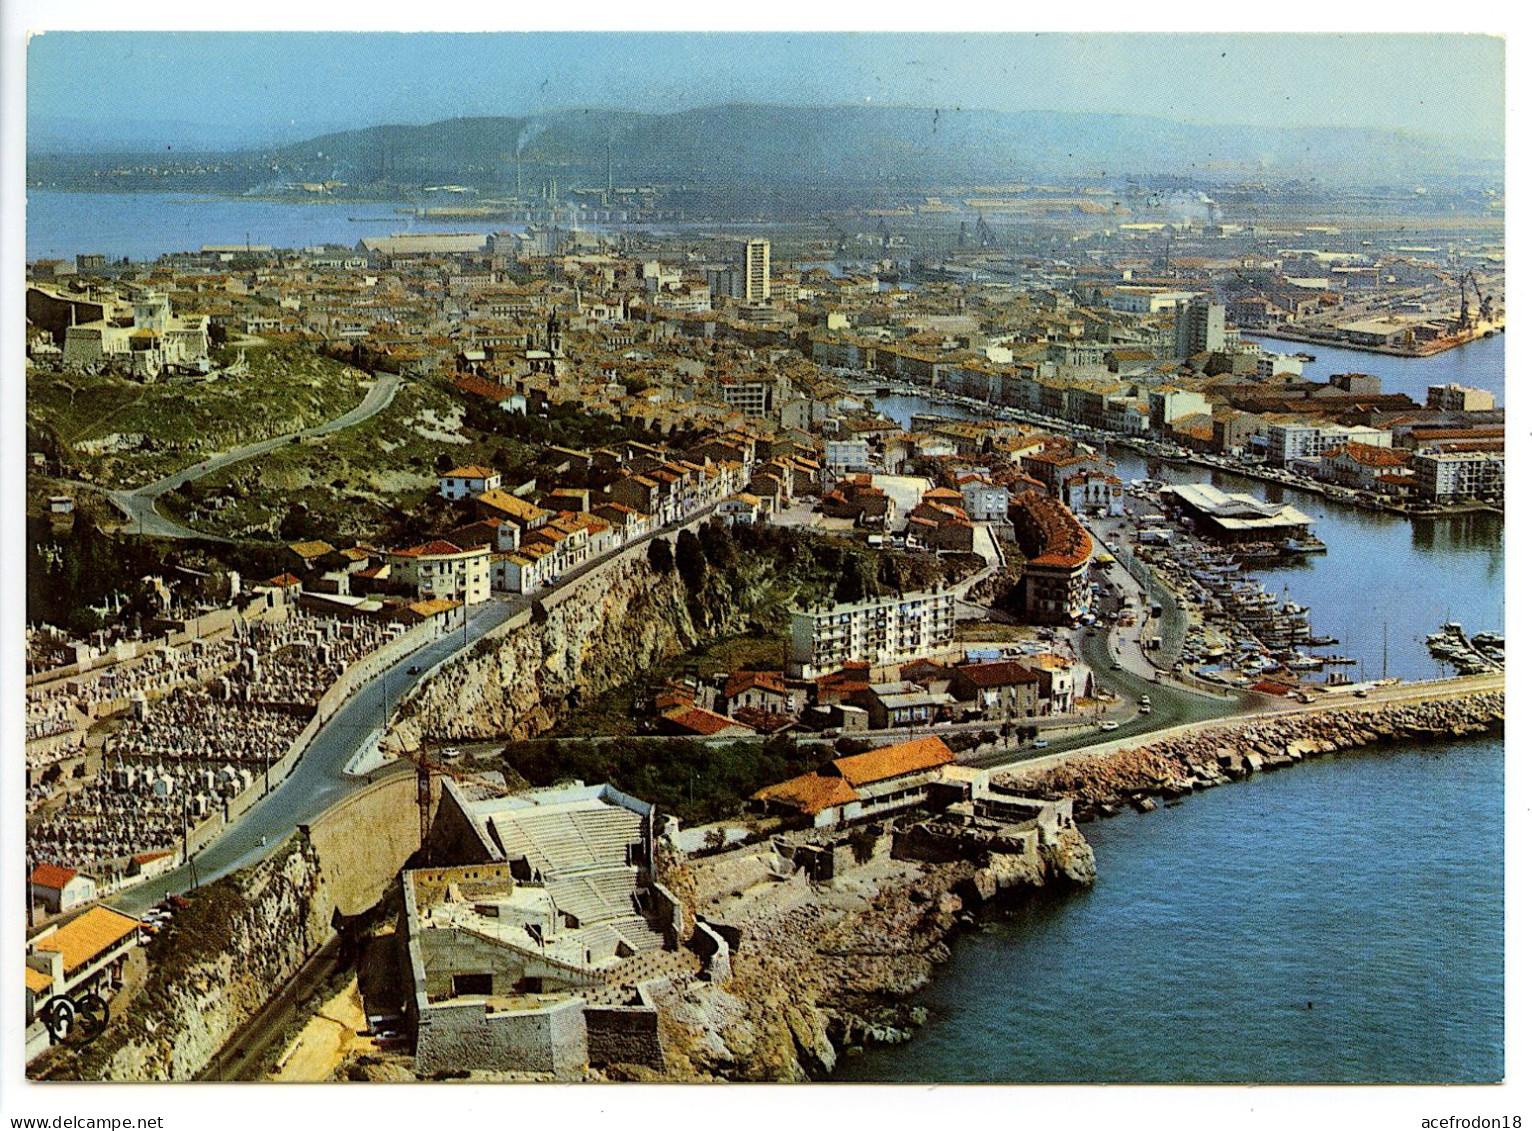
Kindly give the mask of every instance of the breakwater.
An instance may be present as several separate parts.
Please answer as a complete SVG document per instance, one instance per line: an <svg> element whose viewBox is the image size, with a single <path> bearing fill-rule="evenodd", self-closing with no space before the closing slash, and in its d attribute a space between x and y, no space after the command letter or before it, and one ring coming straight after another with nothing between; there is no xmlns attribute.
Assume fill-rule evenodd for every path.
<svg viewBox="0 0 1532 1131"><path fill-rule="evenodd" d="M1077 822L1114 815L1126 808L1145 810L1162 801L1288 766L1312 758L1378 744L1446 740L1499 731L1504 723L1504 692L1488 691L1453 698L1292 714L1250 722L1213 725L1099 756L1085 754L1045 768L1016 770L996 775L996 785L1047 798L1073 798Z"/></svg>

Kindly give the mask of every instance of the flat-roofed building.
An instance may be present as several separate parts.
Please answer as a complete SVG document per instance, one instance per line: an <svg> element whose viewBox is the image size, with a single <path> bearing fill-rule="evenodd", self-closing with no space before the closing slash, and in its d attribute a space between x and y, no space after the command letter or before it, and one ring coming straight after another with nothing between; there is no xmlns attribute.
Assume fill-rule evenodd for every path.
<svg viewBox="0 0 1532 1131"><path fill-rule="evenodd" d="M747 303L764 303L771 298L771 247L769 239L755 238L746 241L741 254L741 269L743 289L743 300Z"/></svg>
<svg viewBox="0 0 1532 1131"><path fill-rule="evenodd" d="M653 807L605 785L549 789L479 801L468 801L454 784L446 781L432 833L433 857L452 859L452 864L405 871L403 878L407 1023L414 1029L417 1072L464 1069L568 1073L619 1059L662 1067L656 1011L639 997L636 985L662 969L667 976L697 969L696 958L679 949L685 927L678 900L653 880Z"/></svg>
<svg viewBox="0 0 1532 1131"><path fill-rule="evenodd" d="M1426 404L1428 408L1444 411L1492 411L1496 405L1493 393L1487 390L1462 386L1455 383L1442 384L1428 387Z"/></svg>
<svg viewBox="0 0 1532 1131"><path fill-rule="evenodd" d="M1505 478L1504 452L1479 450L1465 451L1432 450L1415 453L1412 461L1418 497L1432 502L1447 503L1471 499L1492 500L1503 498Z"/></svg>
<svg viewBox="0 0 1532 1131"><path fill-rule="evenodd" d="M1261 503L1250 495L1224 492L1207 484L1182 484L1166 488L1160 495L1182 513L1190 517L1197 532L1224 542L1260 541L1283 541L1290 538L1305 539L1314 520L1288 503Z"/></svg>
<svg viewBox="0 0 1532 1131"><path fill-rule="evenodd" d="M955 634L956 600L952 591L906 594L791 611L790 669L794 677L814 677L859 661L878 666L910 660L951 645Z"/></svg>

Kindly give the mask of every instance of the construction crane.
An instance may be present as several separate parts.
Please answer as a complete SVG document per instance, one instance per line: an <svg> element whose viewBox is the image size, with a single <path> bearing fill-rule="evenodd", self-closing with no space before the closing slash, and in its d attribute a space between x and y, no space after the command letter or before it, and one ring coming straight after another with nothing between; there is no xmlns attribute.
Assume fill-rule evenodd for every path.
<svg viewBox="0 0 1532 1131"><path fill-rule="evenodd" d="M976 233L981 248L989 248L994 246L996 241L992 230L982 214L976 220Z"/></svg>
<svg viewBox="0 0 1532 1131"><path fill-rule="evenodd" d="M434 774L449 777L460 783L471 783L481 785L494 785L487 780L476 775L455 770L444 765L423 749L412 754L407 752L404 757L416 766L416 798L419 816L421 864L429 866L431 862L430 837L432 798L431 778Z"/></svg>
<svg viewBox="0 0 1532 1131"><path fill-rule="evenodd" d="M1459 332L1466 331L1470 325L1467 295L1467 286L1472 276L1471 272L1466 272L1458 276L1457 280L1460 293L1460 302L1459 313L1455 329Z"/></svg>

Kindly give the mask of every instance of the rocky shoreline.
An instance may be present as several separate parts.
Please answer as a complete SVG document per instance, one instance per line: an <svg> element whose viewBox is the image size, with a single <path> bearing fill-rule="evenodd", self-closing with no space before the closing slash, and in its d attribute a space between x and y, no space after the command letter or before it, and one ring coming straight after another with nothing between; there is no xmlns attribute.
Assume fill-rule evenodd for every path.
<svg viewBox="0 0 1532 1131"><path fill-rule="evenodd" d="M1356 707L1216 726L1095 757L1080 757L1045 769L1016 771L995 777L995 786L1045 798L1073 798L1077 823L1112 816L1129 807L1144 812L1164 800L1248 778L1255 773L1288 767L1306 759L1379 744L1447 740L1491 732L1504 727L1504 692L1486 692L1458 698L1376 707Z"/></svg>
<svg viewBox="0 0 1532 1131"><path fill-rule="evenodd" d="M962 845L959 859L931 862L883 856L827 885L803 886L802 896L738 918L730 979L720 984L695 983L672 987L662 1002L668 1079L804 1080L828 1077L844 1056L911 1039L926 1013L908 999L931 982L938 966L950 959L954 936L973 927L982 908L1052 889L1064 890L1092 883L1095 875L1093 851L1076 829L1067 829L1043 852L1027 855L998 851L979 842Z"/></svg>
<svg viewBox="0 0 1532 1131"><path fill-rule="evenodd" d="M908 1041L925 1019L924 1010L908 1003L950 956L953 941L988 903L1087 886L1094 880L1094 857L1084 837L1072 828L1038 861L993 851L946 863L901 862L854 895L833 886L788 908L744 920L729 983L678 988L669 1005L667 1060L674 1060L671 1079L803 1080L831 1076L840 1060L873 1046ZM1035 797L1073 800L1077 821L1105 818L1131 808L1147 812L1160 802L1318 757L1382 744L1452 740L1502 729L1505 696L1496 692L1413 704L1351 708L1215 726L1098 756L1084 755L1046 769L997 775L994 787Z"/></svg>

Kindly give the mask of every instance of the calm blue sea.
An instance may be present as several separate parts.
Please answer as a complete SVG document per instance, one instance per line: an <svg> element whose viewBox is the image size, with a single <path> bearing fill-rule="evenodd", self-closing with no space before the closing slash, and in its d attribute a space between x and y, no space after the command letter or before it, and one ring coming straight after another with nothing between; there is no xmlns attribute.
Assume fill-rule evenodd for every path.
<svg viewBox="0 0 1532 1131"><path fill-rule="evenodd" d="M1474 740L1445 745L1365 751L1321 760L1188 798L1179 806L1084 826L1101 874L1094 890L1065 897L1042 897L957 943L954 957L919 999L932 1018L910 1043L844 1061L835 1078L848 1081L1097 1082L1492 1082L1503 1076L1503 742Z"/></svg>

